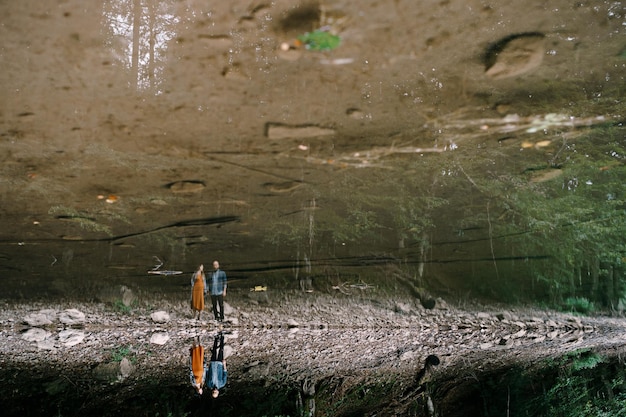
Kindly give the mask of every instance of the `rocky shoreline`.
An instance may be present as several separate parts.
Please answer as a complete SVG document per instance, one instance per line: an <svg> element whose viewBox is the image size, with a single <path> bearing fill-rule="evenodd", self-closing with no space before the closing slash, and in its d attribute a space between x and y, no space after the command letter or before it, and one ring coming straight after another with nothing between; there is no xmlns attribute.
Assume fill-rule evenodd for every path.
<svg viewBox="0 0 626 417"><path fill-rule="evenodd" d="M295 387L302 395L304 385L317 386L321 381L347 375L394 375L404 389L409 389L428 355L435 355L440 359L435 374L453 374L461 369L505 366L513 363L530 365L541 358L557 357L570 350L600 347L622 352L625 324L622 318L582 317L557 312L480 306L461 309L438 299L434 309L425 309L417 300L403 299L380 302L375 299L287 292L258 301L259 295L242 293L229 295L226 324L222 325L206 320L193 320L185 302L149 300L123 311L107 303L4 303L0 316L0 354L3 373L2 384L14 392L25 391L7 400L12 408L21 395L32 390L19 386L18 380L61 396L78 387L107 396L118 396L123 387L140 387L148 381L163 381L192 398L187 376L188 349L197 335L208 348L216 332L226 332L229 387L226 397L235 398L238 387ZM20 377L9 379L8 370Z"/></svg>

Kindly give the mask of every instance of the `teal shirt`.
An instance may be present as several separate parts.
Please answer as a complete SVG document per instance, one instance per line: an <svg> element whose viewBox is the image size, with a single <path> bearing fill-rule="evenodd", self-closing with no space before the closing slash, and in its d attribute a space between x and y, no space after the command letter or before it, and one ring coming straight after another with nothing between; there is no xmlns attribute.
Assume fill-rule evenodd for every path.
<svg viewBox="0 0 626 417"><path fill-rule="evenodd" d="M211 295L219 295L223 294L227 286L227 280L226 273L220 269L213 271L211 279L210 288Z"/></svg>
<svg viewBox="0 0 626 417"><path fill-rule="evenodd" d="M219 361L211 361L208 371L209 375L206 379L207 383L209 389L220 389L226 385L228 372L224 367L223 363Z"/></svg>

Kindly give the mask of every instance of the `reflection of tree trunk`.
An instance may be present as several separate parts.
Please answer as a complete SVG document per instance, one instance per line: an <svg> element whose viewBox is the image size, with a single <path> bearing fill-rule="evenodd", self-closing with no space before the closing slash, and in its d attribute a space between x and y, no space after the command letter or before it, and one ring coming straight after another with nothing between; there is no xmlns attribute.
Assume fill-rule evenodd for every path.
<svg viewBox="0 0 626 417"><path fill-rule="evenodd" d="M155 75L155 48L156 26L156 8L154 2L149 2L149 12L150 16L149 31L149 56L148 75L150 84L150 88L153 88L155 83L154 77Z"/></svg>
<svg viewBox="0 0 626 417"><path fill-rule="evenodd" d="M141 0L134 0L133 5L133 31L132 52L131 73L131 77L133 77L133 85L137 86L139 79L139 58L140 36L141 14Z"/></svg>
<svg viewBox="0 0 626 417"><path fill-rule="evenodd" d="M316 208L316 201L314 198L310 203L310 207L308 215L309 225L308 223L309 229L309 259L313 259L313 252L315 236L315 224L314 215Z"/></svg>
<svg viewBox="0 0 626 417"><path fill-rule="evenodd" d="M429 237L425 232L424 234L423 232L422 239L420 246L420 260L418 266L418 272L420 284L421 287L423 285L422 280L424 273L424 269L427 256L427 245Z"/></svg>

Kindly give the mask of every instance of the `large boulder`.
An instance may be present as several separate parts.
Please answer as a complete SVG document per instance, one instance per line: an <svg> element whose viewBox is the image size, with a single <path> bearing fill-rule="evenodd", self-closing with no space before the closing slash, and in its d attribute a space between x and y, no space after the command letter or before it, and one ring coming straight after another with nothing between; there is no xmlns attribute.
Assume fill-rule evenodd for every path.
<svg viewBox="0 0 626 417"><path fill-rule="evenodd" d="M32 313L24 317L23 321L30 326L37 327L41 327L49 325L56 321L57 317L57 312L52 309L45 309L36 313Z"/></svg>
<svg viewBox="0 0 626 417"><path fill-rule="evenodd" d="M58 317L60 322L66 325L71 326L81 325L85 323L86 317L84 313L76 309L66 309L60 313Z"/></svg>
<svg viewBox="0 0 626 417"><path fill-rule="evenodd" d="M59 333L59 342L65 346L65 347L69 347L74 346L82 342L85 338L85 334L83 331L70 329L68 330L64 330Z"/></svg>

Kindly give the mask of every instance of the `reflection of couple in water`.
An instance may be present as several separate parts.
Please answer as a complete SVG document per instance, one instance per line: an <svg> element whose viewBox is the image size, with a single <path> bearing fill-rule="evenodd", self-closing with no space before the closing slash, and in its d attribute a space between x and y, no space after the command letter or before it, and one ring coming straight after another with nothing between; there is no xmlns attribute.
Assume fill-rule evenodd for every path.
<svg viewBox="0 0 626 417"><path fill-rule="evenodd" d="M226 362L224 356L224 336L221 331L215 335L209 364L205 364L204 348L201 344L198 335L194 338L190 353L189 368L190 366L190 382L198 394L202 396L204 387L210 389L212 398L217 398L221 389L225 386L227 379L227 375Z"/></svg>

